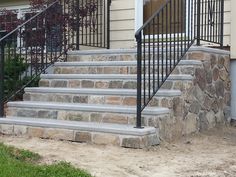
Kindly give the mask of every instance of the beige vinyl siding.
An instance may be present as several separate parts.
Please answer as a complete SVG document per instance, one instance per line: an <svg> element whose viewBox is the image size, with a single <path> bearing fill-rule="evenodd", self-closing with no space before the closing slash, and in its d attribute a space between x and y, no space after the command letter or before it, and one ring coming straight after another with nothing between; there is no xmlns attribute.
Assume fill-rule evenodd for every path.
<svg viewBox="0 0 236 177"><path fill-rule="evenodd" d="M129 48L134 47L135 43L134 35L135 33L135 0L112 0L111 11L111 48Z"/></svg>

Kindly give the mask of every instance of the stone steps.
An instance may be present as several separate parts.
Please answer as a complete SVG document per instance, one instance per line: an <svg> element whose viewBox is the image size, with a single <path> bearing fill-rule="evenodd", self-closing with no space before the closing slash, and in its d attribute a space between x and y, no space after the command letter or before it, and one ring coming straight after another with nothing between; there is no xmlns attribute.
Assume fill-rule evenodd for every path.
<svg viewBox="0 0 236 177"><path fill-rule="evenodd" d="M137 79L137 75L135 74L126 75L120 74L83 74L42 74L41 77L41 79L73 79L77 80L81 79L98 80L135 80ZM187 75L181 74L183 75L178 74L180 75L170 75L168 78L168 80L192 80L193 77L191 75ZM153 78L152 74L151 76L150 75L151 79ZM146 75L146 79L148 76L149 75Z"/></svg>
<svg viewBox="0 0 236 177"><path fill-rule="evenodd" d="M224 82L228 65L222 61L227 59L224 52L217 53L216 49L212 49L200 47L192 47L189 51L179 63L143 112L141 121L144 129L134 129L136 121L136 88L137 84L136 65L137 60L136 49L73 51L68 51L68 62L62 63L55 63L51 71L55 74L42 74L39 88L25 88L24 102L8 102L7 119L0 119L0 133L19 135L26 133L28 136L57 139L98 144L116 145L125 147L140 148L146 147L159 143L159 136L164 140L169 140L173 138L203 130L209 125L215 127L214 123L224 117L224 112L223 105L228 103L228 82ZM163 54L154 50L155 57L159 56L164 58L163 64L168 66L173 60L174 53L169 53L169 49L163 48ZM146 59L154 57L145 55ZM151 81L154 75L151 75ZM145 85L148 86L147 80ZM157 79L156 74L154 78Z"/></svg>
<svg viewBox="0 0 236 177"><path fill-rule="evenodd" d="M106 50L108 49L105 49L101 50L96 50L90 51L92 50L86 51L69 51L68 54L67 60L68 62L75 61L135 61L137 57L137 49L112 49ZM146 58L151 57L152 57L152 55L159 56L159 58L162 58L163 55L163 59L168 58L172 58L175 56L173 51L170 54L170 48L167 49L162 47L159 50L159 52L156 48L154 53L152 49L150 47L151 55L147 55L146 56ZM146 49L147 53L146 51L146 55L149 52L149 49ZM176 56L178 51L176 49Z"/></svg>
<svg viewBox="0 0 236 177"><path fill-rule="evenodd" d="M86 95L90 94L99 95L103 95L128 96L136 96L137 92L137 90L135 89L90 89L84 88L86 89L70 88L62 88L64 89L58 88L54 88L32 87L28 87L24 89L26 93L30 92L31 93L59 93L66 94L64 93L73 94L84 94ZM159 89L155 96L162 97L180 96L181 95L181 91L177 90L169 90Z"/></svg>
<svg viewBox="0 0 236 177"><path fill-rule="evenodd" d="M113 145L130 148L143 148L159 144L159 140L158 129L151 127L145 127L141 129L134 128L134 126L130 125L124 125L103 123L77 122L58 120L50 120L32 118L16 117L9 117L8 119L4 118L0 118L0 133L10 135L25 135L30 137L34 137L50 139L66 140L68 141L88 143L102 145Z"/></svg>
<svg viewBox="0 0 236 177"><path fill-rule="evenodd" d="M41 74L41 79L39 85L41 87L59 87L80 88L114 88L135 89L137 85L137 79L136 81L137 75L135 74L131 75L119 74L43 74L42 76ZM193 77L190 75L180 74L176 74L178 75L170 75L167 80L174 83L179 81L184 82L192 81ZM153 76L149 77L152 81L153 77Z"/></svg>
<svg viewBox="0 0 236 177"><path fill-rule="evenodd" d="M34 88L28 87L30 88L25 88L24 101L35 101L54 102L75 103L98 104L124 105L129 106L136 106L136 99L137 89L92 89L84 88L80 89L76 88L50 88L44 87ZM164 100L173 98L181 96L181 91L177 90L159 90L151 102L149 106L161 106L164 98Z"/></svg>
<svg viewBox="0 0 236 177"><path fill-rule="evenodd" d="M8 102L8 108L7 117L30 117L50 119L67 120L81 121L94 122L112 123L125 124L132 124L134 125L136 117L136 106L123 106L106 104L102 105L90 104L66 103L50 102L45 102L22 101L18 102ZM156 107L148 107L143 112L144 125L147 125L147 122L151 119L157 119L165 117L171 112L168 108Z"/></svg>
<svg viewBox="0 0 236 177"><path fill-rule="evenodd" d="M78 67L83 66L135 66L137 65L137 61L98 61L89 61L85 62L86 61L82 62L57 62L53 65L55 66L68 67L74 66ZM181 60L179 63L179 65L201 65L202 63L200 61L192 60ZM163 60L164 65L166 62L166 60ZM170 60L168 60L167 63L169 64L170 62ZM173 59L171 62L173 63L174 61ZM161 64L161 59L160 62Z"/></svg>
<svg viewBox="0 0 236 177"><path fill-rule="evenodd" d="M68 51L68 55L67 60L68 62L75 61L129 61L136 60L137 49L100 49L98 50L88 50L82 51L84 50L76 51ZM167 50L169 55L170 53L170 48L168 44L167 48L166 50L166 45L163 46L165 47L160 46L159 51L159 57L162 53L162 49L164 53L163 58L166 58L166 52ZM193 46L187 51L191 52L198 51L199 49L199 47L195 47ZM150 48L151 50L149 51L153 51L152 47ZM181 46L178 46L179 49L181 49ZM157 54L157 49L154 50L156 50L155 54ZM148 51L148 49L145 50ZM169 57L167 58L172 58L170 57Z"/></svg>
<svg viewBox="0 0 236 177"><path fill-rule="evenodd" d="M137 72L137 66L136 68L137 62L135 61L103 61L99 62L95 61L91 61L89 62L58 62L54 64L54 74L136 74ZM201 65L201 61L191 60L182 60L176 68L181 74L187 74L191 73L191 72L196 65ZM165 72L166 65L166 61L164 60L165 61L159 61L160 64L163 62L164 66L164 70ZM161 65L159 65L159 72L161 73L162 69ZM168 67L167 65L168 69L170 66L170 60L167 61ZM157 61L155 61L156 66L155 67L156 74L157 72ZM174 60L171 61L172 65L174 61ZM148 67L148 63L146 63L147 68ZM150 62L153 63L153 61ZM153 67L150 68L153 69Z"/></svg>

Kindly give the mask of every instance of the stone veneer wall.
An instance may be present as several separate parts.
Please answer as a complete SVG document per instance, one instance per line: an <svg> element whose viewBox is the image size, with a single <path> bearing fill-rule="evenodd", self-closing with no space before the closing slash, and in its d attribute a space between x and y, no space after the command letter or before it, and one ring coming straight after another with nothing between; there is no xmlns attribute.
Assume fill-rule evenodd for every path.
<svg viewBox="0 0 236 177"><path fill-rule="evenodd" d="M193 77L192 83L178 84L172 86L172 89L179 89L182 91L182 95L181 99L177 99L173 101L172 107L173 111L172 115L169 121L163 122L163 125L158 125L163 128L160 133L163 139L172 139L176 137L193 133L205 130L221 125L227 125L230 121L230 104L231 94L230 90L231 86L230 79L230 61L229 52L221 50L202 47L193 47L185 56L186 59L197 60L202 62L202 65L191 68L186 68L183 74L190 73ZM181 73L177 67L172 73Z"/></svg>

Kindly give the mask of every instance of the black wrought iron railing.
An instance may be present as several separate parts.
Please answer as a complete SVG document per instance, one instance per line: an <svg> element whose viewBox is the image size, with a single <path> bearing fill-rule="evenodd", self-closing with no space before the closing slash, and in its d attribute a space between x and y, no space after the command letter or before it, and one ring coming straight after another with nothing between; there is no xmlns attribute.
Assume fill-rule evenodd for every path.
<svg viewBox="0 0 236 177"><path fill-rule="evenodd" d="M200 41L205 41L223 46L223 34L224 0L167 0L160 8L157 12L154 13L136 33L135 35L137 42L137 117L136 128L142 128L142 112L163 84L179 62L196 40L197 45L200 45Z"/></svg>
<svg viewBox="0 0 236 177"><path fill-rule="evenodd" d="M81 45L104 48L109 48L110 42L110 0L56 0L40 12L34 14L27 20L9 33L0 33L2 37L0 35L0 117L4 116L4 103L13 99L19 99L19 97L26 86L35 85L41 73L45 73L51 64L59 60L66 60L66 55L68 50L79 49Z"/></svg>
<svg viewBox="0 0 236 177"><path fill-rule="evenodd" d="M63 3L63 8L64 14L67 14L69 19L69 24L70 28L67 32L67 36L71 36L69 41L72 46L78 50L82 46L105 48L110 49L110 10L111 0L64 0Z"/></svg>

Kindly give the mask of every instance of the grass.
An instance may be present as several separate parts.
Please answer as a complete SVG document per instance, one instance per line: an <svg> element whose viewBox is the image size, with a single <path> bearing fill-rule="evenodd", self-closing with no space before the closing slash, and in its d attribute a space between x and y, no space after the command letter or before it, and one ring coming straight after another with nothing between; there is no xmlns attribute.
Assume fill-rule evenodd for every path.
<svg viewBox="0 0 236 177"><path fill-rule="evenodd" d="M73 166L68 163L64 162L60 162L56 164L50 165L39 165L38 163L41 158L38 154L25 150L21 150L13 147L4 145L5 144L0 143L0 177L92 177L88 173L82 170L74 168Z"/></svg>

